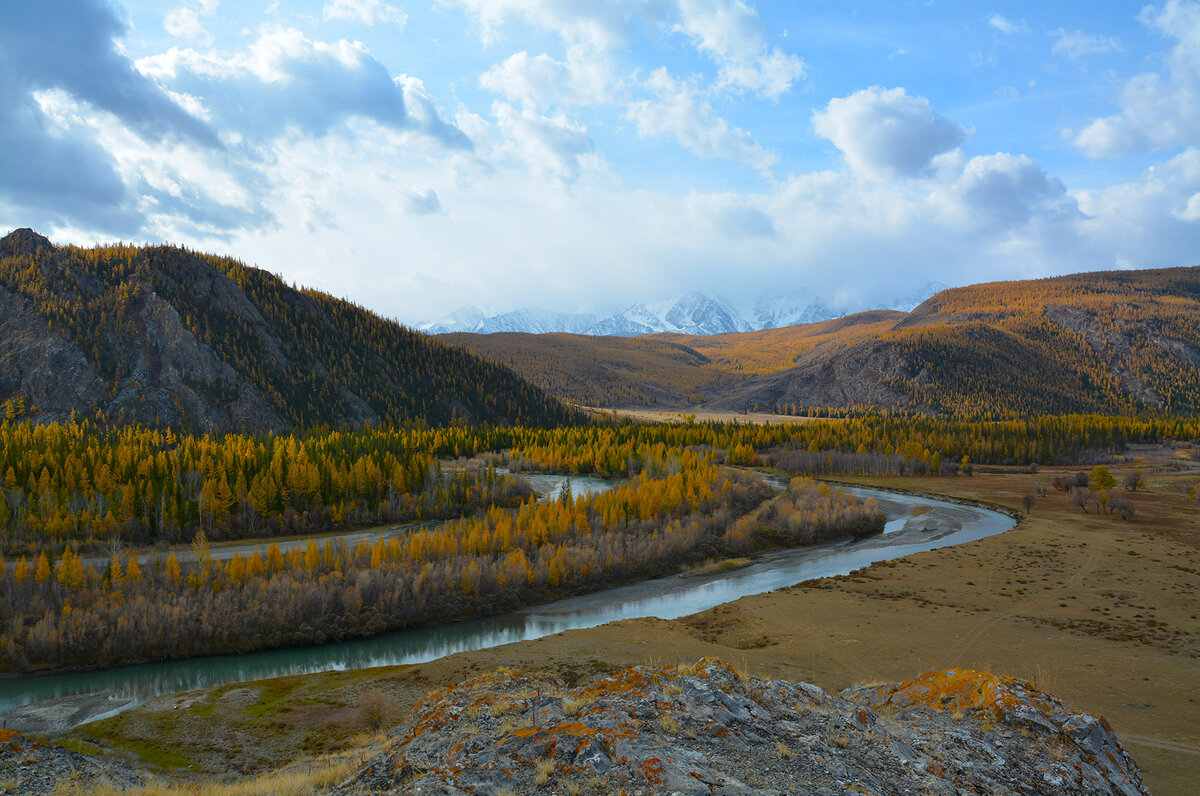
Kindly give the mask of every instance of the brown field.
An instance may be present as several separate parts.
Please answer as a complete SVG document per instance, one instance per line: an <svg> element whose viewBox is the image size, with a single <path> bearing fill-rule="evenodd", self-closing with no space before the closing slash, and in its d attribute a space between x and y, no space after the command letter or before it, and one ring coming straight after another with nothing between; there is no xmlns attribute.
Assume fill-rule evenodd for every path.
<svg viewBox="0 0 1200 796"><path fill-rule="evenodd" d="M611 409L582 406L580 408L592 414L625 418L639 422L658 423L713 422L734 422L748 424L776 424L809 422L814 418L757 412L740 412L703 409L691 410L660 410L629 408L619 408Z"/></svg>
<svg viewBox="0 0 1200 796"><path fill-rule="evenodd" d="M1035 482L1047 486L1048 494L1015 529L998 537L873 566L849 576L818 581L739 601L681 620L632 620L505 647L456 655L423 665L276 679L165 698L75 732L66 742L89 751L104 749L179 771L223 775L259 772L325 755L365 755L360 745L376 737L367 723L373 710L389 726L403 719L412 701L430 688L502 666L550 670L573 682L628 665L717 655L760 675L807 680L832 691L867 681L892 681L947 667L978 668L1032 679L1073 707L1105 715L1142 768L1148 785L1157 796L1194 793L1200 754L1200 508L1180 487L1196 483L1196 473L1151 475L1149 489L1130 496L1138 512L1129 523L1107 514L1085 514L1048 486L1056 472L1045 468L1041 473L984 471L970 478L868 479L878 485L980 500L1016 509ZM362 701L368 690L385 695L374 708Z"/></svg>

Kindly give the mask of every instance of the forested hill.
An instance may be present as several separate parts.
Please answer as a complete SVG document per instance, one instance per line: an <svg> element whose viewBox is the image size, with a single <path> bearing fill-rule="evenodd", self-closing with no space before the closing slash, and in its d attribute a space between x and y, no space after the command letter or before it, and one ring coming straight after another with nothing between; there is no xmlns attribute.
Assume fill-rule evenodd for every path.
<svg viewBox="0 0 1200 796"><path fill-rule="evenodd" d="M101 415L112 421L199 430L286 430L300 426L418 422L557 423L572 419L572 411L507 369L378 316L354 304L314 290L292 288L271 273L232 260L165 246L57 247L33 230L19 229L0 240L0 400L7 414L52 420Z"/></svg>
<svg viewBox="0 0 1200 796"><path fill-rule="evenodd" d="M1200 267L1090 273L1036 280L985 284L942 291L910 313L875 311L819 323L738 334L708 336L654 335L635 338L591 338L572 335L446 335L446 339L503 362L552 393L580 403L603 406L699 407L730 410L799 411L816 407L900 408L942 414L1022 416L1041 413L1160 411L1191 413L1200 412Z"/></svg>

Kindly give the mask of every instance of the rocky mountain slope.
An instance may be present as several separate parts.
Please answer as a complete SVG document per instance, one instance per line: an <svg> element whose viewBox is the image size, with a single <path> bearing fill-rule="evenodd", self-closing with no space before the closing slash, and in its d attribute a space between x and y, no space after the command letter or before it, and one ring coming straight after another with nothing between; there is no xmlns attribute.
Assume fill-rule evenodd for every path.
<svg viewBox="0 0 1200 796"><path fill-rule="evenodd" d="M445 339L502 362L553 393L580 403L604 406L700 407L734 411L829 407L905 408L922 412L1019 415L1068 412L1200 411L1200 267L1084 274L1040 280L986 284L942 291L907 313L879 311L823 322L748 333L707 336L673 334L601 342L570 335L449 336Z"/></svg>
<svg viewBox="0 0 1200 796"><path fill-rule="evenodd" d="M1103 718L1074 711L1026 682L967 670L945 670L896 684L857 687L833 696L813 685L743 676L721 661L707 657L691 665L630 669L595 683L572 688L549 676L504 670L432 693L416 706L413 717L391 734L395 740L335 793L515 794L556 793L603 794L622 792L650 794L931 793L1147 794L1138 768Z"/></svg>
<svg viewBox="0 0 1200 796"><path fill-rule="evenodd" d="M22 228L0 239L0 400L9 415L61 420L101 415L113 420L200 430L285 430L291 427L413 421L558 422L571 415L561 404L509 371L324 293L289 287L278 276L229 260L171 247L57 247L34 231Z"/></svg>

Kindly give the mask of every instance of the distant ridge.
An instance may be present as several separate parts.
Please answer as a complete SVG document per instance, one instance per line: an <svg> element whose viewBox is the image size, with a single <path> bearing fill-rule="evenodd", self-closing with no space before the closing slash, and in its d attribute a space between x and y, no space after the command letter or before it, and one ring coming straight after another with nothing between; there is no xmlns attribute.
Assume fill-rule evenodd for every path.
<svg viewBox="0 0 1200 796"><path fill-rule="evenodd" d="M558 423L574 417L571 410L506 369L395 323L349 302L312 290L291 288L275 275L232 260L165 246L58 247L31 229L19 229L0 239L0 399L9 414L48 421L101 415L110 420L197 430L281 431L300 426L427 422Z"/></svg>
<svg viewBox="0 0 1200 796"><path fill-rule="evenodd" d="M1100 272L1037 280L990 283L941 291L909 312L876 311L781 328L712 336L660 334L629 338L597 338L569 335L446 335L444 339L506 364L554 394L582 404L611 407L706 408L729 411L797 411L809 407L901 408L929 413L1015 416L1058 412L1200 411L1200 267Z"/></svg>
<svg viewBox="0 0 1200 796"><path fill-rule="evenodd" d="M636 303L622 311L606 317L585 313L566 313L534 308L527 308L498 314L489 309L472 306L464 306L437 321L422 325L422 330L432 334L466 333L489 334L510 332L539 334L558 333L627 337L659 333L698 335L716 335L776 328L833 319L843 314L818 297L800 293L773 293L757 301L747 318L726 301L711 297L698 290L692 290L674 298L654 303ZM884 309L910 310L946 286L940 283L928 282L893 298Z"/></svg>

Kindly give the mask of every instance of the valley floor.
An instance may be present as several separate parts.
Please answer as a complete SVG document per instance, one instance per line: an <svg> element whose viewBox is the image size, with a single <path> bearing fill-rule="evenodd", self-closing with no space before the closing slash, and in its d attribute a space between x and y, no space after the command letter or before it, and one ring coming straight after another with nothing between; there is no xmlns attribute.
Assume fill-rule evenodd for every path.
<svg viewBox="0 0 1200 796"><path fill-rule="evenodd" d="M200 774L227 775L265 771L309 757L368 754L374 727L389 727L404 719L413 701L429 689L504 666L551 671L572 683L631 665L685 661L712 654L759 675L812 682L830 691L869 681L899 681L921 672L951 667L974 668L1031 679L1073 708L1104 715L1142 768L1147 786L1158 796L1191 793L1200 758L1200 512L1180 487L1195 475L1151 474L1148 490L1131 495L1137 514L1127 523L1110 514L1086 514L1049 486L1057 470L1038 473L985 471L972 478L862 479L862 483L976 500L1019 510L1022 496L1041 483L1049 491L1015 529L996 537L876 565L849 576L817 581L742 600L678 620L630 620L520 644L455 655L425 664L261 681L160 699L118 716L80 728L65 740L73 748Z"/></svg>

